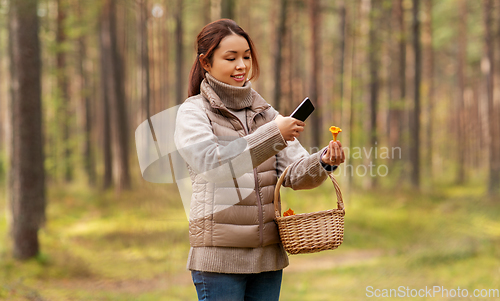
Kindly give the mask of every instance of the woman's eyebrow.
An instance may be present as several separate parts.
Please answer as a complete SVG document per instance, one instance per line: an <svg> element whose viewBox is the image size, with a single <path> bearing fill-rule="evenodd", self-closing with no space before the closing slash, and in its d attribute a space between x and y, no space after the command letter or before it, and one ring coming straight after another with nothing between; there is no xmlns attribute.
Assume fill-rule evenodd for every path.
<svg viewBox="0 0 500 301"><path fill-rule="evenodd" d="M226 53L236 53L234 54L239 53L237 51L233 50L227 50ZM247 49L245 52L245 53L250 51L250 49Z"/></svg>

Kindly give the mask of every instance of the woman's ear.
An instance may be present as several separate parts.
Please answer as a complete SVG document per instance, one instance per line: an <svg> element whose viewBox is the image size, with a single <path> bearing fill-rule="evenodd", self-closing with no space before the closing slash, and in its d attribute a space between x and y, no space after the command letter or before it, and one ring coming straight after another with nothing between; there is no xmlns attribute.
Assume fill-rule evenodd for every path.
<svg viewBox="0 0 500 301"><path fill-rule="evenodd" d="M200 54L199 56L199 60L201 65L205 71L210 72L211 68L210 64L209 63L204 54Z"/></svg>

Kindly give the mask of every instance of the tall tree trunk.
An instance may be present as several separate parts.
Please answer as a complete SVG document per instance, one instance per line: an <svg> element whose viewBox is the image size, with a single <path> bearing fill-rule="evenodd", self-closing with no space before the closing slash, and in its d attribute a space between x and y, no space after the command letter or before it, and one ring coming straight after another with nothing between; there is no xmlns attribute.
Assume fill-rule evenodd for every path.
<svg viewBox="0 0 500 301"><path fill-rule="evenodd" d="M203 0L202 7L202 13L203 21L203 25L210 23L211 19L211 5L210 0Z"/></svg>
<svg viewBox="0 0 500 301"><path fill-rule="evenodd" d="M293 29L291 25L293 20L296 13L293 3L289 3L288 12L289 17L287 18L286 27L289 30L286 30L286 37L284 51L284 59L285 63L283 67L287 76L286 81L287 92L285 97L285 101L283 102L284 108L282 108L282 112L291 112L293 105L293 99L296 99L294 92L295 85L294 82L294 50L292 46L294 42L293 38L294 34Z"/></svg>
<svg viewBox="0 0 500 301"><path fill-rule="evenodd" d="M321 142L321 133L323 133L320 128L321 126L321 103L319 97L319 87L318 83L321 69L320 64L321 53L320 32L320 22L321 13L320 13L318 0L309 0L309 16L311 28L311 48L312 54L311 58L312 62L311 67L312 65L310 80L310 98L316 105L316 109L310 118L312 136L311 147L319 147Z"/></svg>
<svg viewBox="0 0 500 301"><path fill-rule="evenodd" d="M88 182L90 186L95 186L96 182L96 177L95 162L93 152L92 129L93 127L92 108L90 92L93 87L91 87L91 82L85 65L87 60L86 55L87 55L85 37L80 37L78 42L79 52L79 58L80 62L79 67L80 76L81 80L80 87L82 95L82 105L84 113L84 141L83 154L84 168L87 176Z"/></svg>
<svg viewBox="0 0 500 301"><path fill-rule="evenodd" d="M83 123L84 143L82 153L84 169L90 186L95 186L96 182L95 180L96 176L94 156L92 150L93 146L92 141L92 122L91 91L94 87L89 79L89 71L87 67L88 58L87 57L87 46L84 34L77 39L78 55L78 70L80 77L80 84L81 106L83 113L83 118L82 119ZM78 15L80 26L84 26L84 22L82 14L82 1L78 1Z"/></svg>
<svg viewBox="0 0 500 301"><path fill-rule="evenodd" d="M379 57L380 55L378 38L376 33L379 28L377 20L378 8L377 1L372 0L369 16L369 43L368 47L369 55L370 85L370 109L369 107L370 115L370 147L373 151L369 153L374 153L377 146L377 117L378 105L379 83L379 76L378 71L380 67ZM369 186L376 186L377 184L376 177L372 177ZM370 160L370 164L376 165L376 158L373 156Z"/></svg>
<svg viewBox="0 0 500 301"><path fill-rule="evenodd" d="M489 126L493 128L491 131L491 141L494 143L493 148L489 153L493 155L489 178L490 195L494 195L498 196L500 193L500 139L497 138L500 137L500 118L497 117L500 116L500 104L498 101L498 95L497 97L497 101L494 102L493 110L489 113L496 117L492 119L494 123ZM497 19L498 22L497 35L496 34L497 41L491 41L492 45L492 51L491 56L493 61L494 55L493 46L495 42L500 46L500 18ZM496 5L498 6L496 17L500 11L500 5ZM499 75L498 69L496 69L497 75ZM492 73L495 69L493 67L491 71ZM498 88L498 80L500 77L497 80L497 86ZM500 91L497 88L497 93Z"/></svg>
<svg viewBox="0 0 500 301"><path fill-rule="evenodd" d="M184 83L183 70L183 51L184 53L183 46L183 16L182 18L183 10L183 0L177 0L177 9L175 18L176 20L176 98L177 104L181 104L184 100L183 81Z"/></svg>
<svg viewBox="0 0 500 301"><path fill-rule="evenodd" d="M57 47L58 47L56 56L57 78L58 95L59 97L61 106L58 113L60 117L60 123L62 130L63 138L62 136L63 142L62 142L64 151L63 156L64 179L67 182L71 181L73 177L73 168L71 160L70 124L70 102L68 82L68 78L66 70L66 51L64 45L66 42L65 23L66 17L65 6L62 0L57 0L57 24L56 37Z"/></svg>
<svg viewBox="0 0 500 301"><path fill-rule="evenodd" d="M426 73L425 77L427 81L427 113L426 142L426 153L425 157L430 167L427 170L429 177L432 181L433 175L433 140L434 100L435 89L434 80L434 59L433 38L432 23L433 25L432 14L432 10L433 4L432 0L426 0L424 1L426 16L426 21L424 25L425 31L425 53L426 59L424 60L426 65L425 67Z"/></svg>
<svg viewBox="0 0 500 301"><path fill-rule="evenodd" d="M116 14L116 0L109 0L110 6L110 19L109 17L111 49L113 68L111 69L113 73L111 77L114 87L112 91L111 104L110 109L113 135L111 140L113 153L113 176L116 186L117 192L131 187L129 167L129 139L127 106L125 90L125 67L123 63L123 58L126 54L126 47L124 47L125 40L120 45L115 38L121 36L125 39L124 34L118 34Z"/></svg>
<svg viewBox="0 0 500 301"><path fill-rule="evenodd" d="M100 43L101 62L100 66L102 106L102 143L104 166L103 185L103 189L107 189L111 187L113 183L112 159L111 140L111 129L109 95L111 76L109 61L110 57L110 46L106 32L104 21L101 21L99 33Z"/></svg>
<svg viewBox="0 0 500 301"><path fill-rule="evenodd" d="M413 22L412 26L413 36L414 62L415 67L414 78L414 92L413 109L411 110L410 123L410 160L412 168L411 179L412 186L418 190L420 187L420 152L419 147L420 143L420 94L421 72L421 51L420 32L419 9L419 0L413 0L413 5L412 9L413 15Z"/></svg>
<svg viewBox="0 0 500 301"><path fill-rule="evenodd" d="M10 43L9 47L11 68L11 99L10 103L11 121L11 165L9 181L9 192L10 208L12 213L11 228L11 233L13 240L13 254L16 259L27 259L35 256L39 251L38 231L45 221L45 182L42 125L41 90L41 70L40 47L38 33L37 0L18 1L10 0L9 29Z"/></svg>
<svg viewBox="0 0 500 301"><path fill-rule="evenodd" d="M359 64L359 91L358 93L359 105L363 106L359 112L360 117L358 123L361 126L363 134L359 136L359 143L363 145L366 149L370 142L370 135L371 131L370 124L370 92L370 82L369 65L369 52L370 20L370 15L372 0L359 0L360 10L358 20L360 20L360 38L359 40L360 44L357 64ZM361 180L361 184L364 189L370 189L372 182L370 176L362 176ZM361 163L366 167L370 165L370 156L367 155L362 157Z"/></svg>
<svg viewBox="0 0 500 301"><path fill-rule="evenodd" d="M350 139L352 130L351 124L352 124L352 92L353 64L356 37L354 31L355 24L353 16L355 16L354 12L350 12L348 16L346 6L348 2L342 0L340 3L340 12L341 18L340 23L341 41L341 70L340 74L341 88L340 95L342 103L342 114L340 122L342 128L348 128L350 133L342 138L342 145L351 149L352 144ZM346 183L345 193L348 198L350 196L352 183L352 176L346 172L344 175L344 179ZM345 159L350 160L350 157ZM351 163L347 162L346 165Z"/></svg>
<svg viewBox="0 0 500 301"><path fill-rule="evenodd" d="M360 66L356 63L359 59L359 54L358 50L360 43L359 35L361 26L362 23L358 21L362 11L358 7L359 3L351 2L352 20L350 33L352 38L350 69L350 81L349 89L350 93L349 102L349 130L348 139L349 141L348 146L352 149L354 142L355 134L354 136L355 118L356 118L355 111L356 107L355 104L359 94L359 88L358 90L359 81L354 80L361 77L360 72ZM348 191L351 191L354 184L354 177L350 176ZM354 160L352 156L347 160ZM349 164L353 166L353 163Z"/></svg>
<svg viewBox="0 0 500 301"><path fill-rule="evenodd" d="M221 1L223 0L210 0L211 6L210 10L211 18L212 21L215 21L221 18Z"/></svg>
<svg viewBox="0 0 500 301"><path fill-rule="evenodd" d="M146 24L147 26L147 0L139 0L137 3L137 41L138 64L139 88L139 97L142 107L141 122L144 120L149 119L150 115L150 80L149 75L148 34Z"/></svg>
<svg viewBox="0 0 500 301"><path fill-rule="evenodd" d="M165 104L168 109L171 106L170 99L172 99L170 92L170 82L169 77L170 73L169 68L170 48L169 47L170 43L169 24L170 24L169 19L169 15L165 14L162 27L163 49L162 53L163 55L163 61L162 68L163 72L162 81L163 93L162 93ZM207 25L210 21L210 15L208 13L207 21Z"/></svg>
<svg viewBox="0 0 500 301"><path fill-rule="evenodd" d="M489 150L489 163L488 192L489 195L498 195L500 184L500 142L498 138L500 133L500 129L498 127L498 121L499 111L498 106L494 102L494 50L493 46L494 44L491 26L492 26L492 0L483 0L485 34L484 48L485 48L483 60L481 66L486 78L486 82L488 110Z"/></svg>
<svg viewBox="0 0 500 301"><path fill-rule="evenodd" d="M403 114L406 101L406 39L403 0L397 0L393 8L393 19L398 46L397 55L395 59L397 62L397 70L395 70L396 75L394 77L398 92L391 101L390 105L389 120L390 126L389 143L391 148L398 147L402 147L403 118ZM392 160L391 165L399 158L391 158Z"/></svg>
<svg viewBox="0 0 500 301"><path fill-rule="evenodd" d="M3 89L4 86L0 85L0 148L0 156L4 154L3 151L6 151L7 158L9 158L8 148L9 139L10 139L7 135L9 118L8 117L9 112L8 111L8 101L9 101L8 97L3 97L4 93L5 93ZM0 62L0 83L8 82L8 76L4 76L4 67L2 62ZM0 182L2 182L4 178L5 174L5 169L6 163L0 158ZM0 57L5 57L5 48L0 46ZM5 45L3 38L0 42ZM3 21L0 26L4 26Z"/></svg>
<svg viewBox="0 0 500 301"><path fill-rule="evenodd" d="M234 0L221 0L221 17L224 18L230 19L234 19L234 9L235 5Z"/></svg>
<svg viewBox="0 0 500 301"><path fill-rule="evenodd" d="M281 101L282 85L282 79L281 75L282 71L282 48L284 38L286 34L286 26L285 28L286 20L286 14L287 4L288 0L280 0L279 5L279 16L278 25L276 29L276 43L275 47L274 70L274 80L275 84L274 91L274 106L277 111L280 111L281 107L280 105Z"/></svg>
<svg viewBox="0 0 500 301"><path fill-rule="evenodd" d="M345 0L341 0L339 8L340 20L340 27L341 41L340 45L341 49L341 53L339 65L340 70L339 74L340 80L339 86L341 106L341 123L343 122L342 118L344 114L344 72L345 57L346 43L346 15Z"/></svg>
<svg viewBox="0 0 500 301"><path fill-rule="evenodd" d="M119 191L130 188L130 179L128 157L128 123L127 119L122 60L118 50L116 23L116 11L115 0L107 0L104 5L101 22L102 30L102 42L104 46L106 62L106 66L109 72L109 87L105 91L108 97L109 103L109 112L111 124L111 141L113 157L113 177L117 191Z"/></svg>
<svg viewBox="0 0 500 301"><path fill-rule="evenodd" d="M465 181L465 165L466 153L465 155L466 148L465 139L462 138L467 135L465 128L465 122L466 124L465 116L464 99L466 80L465 76L466 60L467 32L467 8L465 0L461 0L459 6L458 33L459 31L458 40L458 65L457 63L458 91L459 94L457 98L458 103L457 108L458 125L456 133L458 145L456 146L458 151L457 162L458 168L456 176L456 184L462 185Z"/></svg>
<svg viewBox="0 0 500 301"><path fill-rule="evenodd" d="M154 33L155 25L155 20L153 19L147 27L148 59L148 63L150 67L149 74L150 89L149 102L149 112L153 111L154 112L158 112L157 103L158 99L156 91L157 82L156 69L157 65L155 61L157 52L155 48L155 31Z"/></svg>

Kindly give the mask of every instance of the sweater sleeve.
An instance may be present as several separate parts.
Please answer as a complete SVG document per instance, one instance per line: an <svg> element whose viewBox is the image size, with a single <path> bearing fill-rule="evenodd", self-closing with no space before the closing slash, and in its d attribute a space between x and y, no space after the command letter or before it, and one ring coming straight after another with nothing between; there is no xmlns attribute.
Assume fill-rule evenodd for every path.
<svg viewBox="0 0 500 301"><path fill-rule="evenodd" d="M226 181L252 171L257 166L283 149L287 144L281 135L275 121L271 121L260 127L253 133L240 138L230 137L218 137L214 134L211 122L202 107L190 102L185 102L178 110L174 138L176 146L183 159L199 174L206 180L212 182Z"/></svg>
<svg viewBox="0 0 500 301"><path fill-rule="evenodd" d="M289 170L283 182L283 186L290 187L295 190L306 189L311 189L320 185L328 177L328 173L320 160L321 156L326 149L326 147L310 155L305 148L300 143L296 138L294 141L288 142L288 147L277 154L277 169L279 177L289 164L290 166Z"/></svg>

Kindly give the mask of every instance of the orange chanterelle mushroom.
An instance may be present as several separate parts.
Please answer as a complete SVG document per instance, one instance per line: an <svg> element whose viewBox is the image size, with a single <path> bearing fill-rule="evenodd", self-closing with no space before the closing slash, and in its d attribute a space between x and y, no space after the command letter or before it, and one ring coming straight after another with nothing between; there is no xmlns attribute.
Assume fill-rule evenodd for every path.
<svg viewBox="0 0 500 301"><path fill-rule="evenodd" d="M336 138L339 133L343 131L338 127L334 126L331 126L329 129L333 136L333 140L336 141Z"/></svg>
<svg viewBox="0 0 500 301"><path fill-rule="evenodd" d="M283 217L295 215L294 211L291 209L289 209L283 213Z"/></svg>

